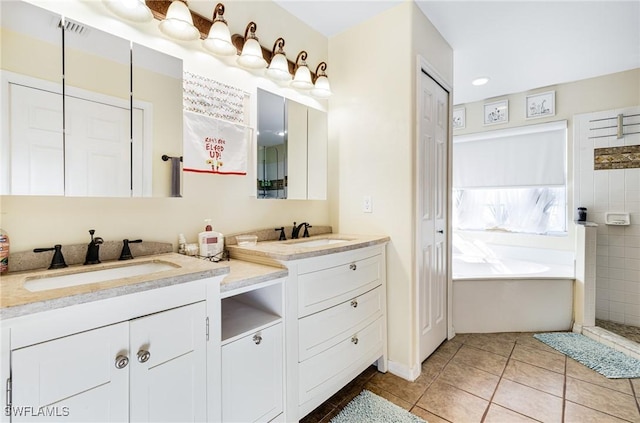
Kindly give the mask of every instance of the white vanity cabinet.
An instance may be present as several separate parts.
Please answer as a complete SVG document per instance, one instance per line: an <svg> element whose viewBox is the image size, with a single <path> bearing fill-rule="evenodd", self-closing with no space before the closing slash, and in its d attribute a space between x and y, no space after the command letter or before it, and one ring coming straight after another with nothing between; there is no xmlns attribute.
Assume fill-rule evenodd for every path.
<svg viewBox="0 0 640 423"><path fill-rule="evenodd" d="M222 300L222 422L268 422L282 417L284 392L284 348L282 311L283 297L282 287L285 279L277 279L261 287L238 293L231 292L226 294Z"/></svg>
<svg viewBox="0 0 640 423"><path fill-rule="evenodd" d="M375 361L380 371L386 372L387 360L386 331L386 289L385 246L383 244L348 251L283 262L289 270L289 279L286 285L287 323L287 419L297 421L322 403Z"/></svg>
<svg viewBox="0 0 640 423"><path fill-rule="evenodd" d="M50 407L48 411L68 421L94 421L98 420L120 422L130 420L135 421L202 421L206 419L206 345L206 309L204 301L104 327L14 350L11 354L13 406ZM13 421L22 421L16 416Z"/></svg>
<svg viewBox="0 0 640 423"><path fill-rule="evenodd" d="M220 321L219 277L207 278L20 316L2 321L2 378L8 388L2 405L11 407L4 410L2 421L62 421L66 422L117 421L155 422L162 421L220 421L220 331L215 323Z"/></svg>

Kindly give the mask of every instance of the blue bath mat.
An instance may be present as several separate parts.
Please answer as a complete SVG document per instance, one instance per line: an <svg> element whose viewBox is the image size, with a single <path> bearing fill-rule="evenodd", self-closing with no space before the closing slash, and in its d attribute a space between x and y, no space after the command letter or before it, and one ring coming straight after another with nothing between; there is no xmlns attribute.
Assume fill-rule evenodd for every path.
<svg viewBox="0 0 640 423"><path fill-rule="evenodd" d="M340 413L331 419L330 423L360 423L364 422L371 423L426 423L426 421L379 396L367 390L363 390L359 395L352 400L344 407Z"/></svg>
<svg viewBox="0 0 640 423"><path fill-rule="evenodd" d="M533 336L537 339L608 378L614 379L623 378L640 378L640 360L634 358L585 336L580 334L574 333L559 332L557 333L548 333L534 334Z"/></svg>

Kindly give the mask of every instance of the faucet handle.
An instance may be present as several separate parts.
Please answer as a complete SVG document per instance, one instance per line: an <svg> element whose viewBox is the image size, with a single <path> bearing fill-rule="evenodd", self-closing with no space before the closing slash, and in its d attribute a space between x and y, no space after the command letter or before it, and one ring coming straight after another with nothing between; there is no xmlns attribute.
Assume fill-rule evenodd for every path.
<svg viewBox="0 0 640 423"><path fill-rule="evenodd" d="M280 231L279 237L279 241L286 240L285 229L283 225L282 227L273 229L276 231Z"/></svg>
<svg viewBox="0 0 640 423"><path fill-rule="evenodd" d="M308 223L305 222L304 225L304 229L303 238L308 238L309 236L308 228L310 228L313 226Z"/></svg>
<svg viewBox="0 0 640 423"><path fill-rule="evenodd" d="M54 251L51 263L48 269L58 269L68 267L63 256L61 249L62 246L60 244L56 244L54 247L48 248L37 248L33 250L36 253L50 251Z"/></svg>
<svg viewBox="0 0 640 423"><path fill-rule="evenodd" d="M127 260L135 258L132 255L129 245L131 243L141 243L143 239L132 240L124 239L123 242L123 246L119 260Z"/></svg>

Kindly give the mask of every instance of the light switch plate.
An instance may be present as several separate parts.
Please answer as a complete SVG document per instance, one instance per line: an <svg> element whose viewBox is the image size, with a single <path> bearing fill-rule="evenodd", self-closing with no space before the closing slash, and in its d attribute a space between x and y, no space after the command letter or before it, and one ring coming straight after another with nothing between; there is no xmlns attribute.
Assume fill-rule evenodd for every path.
<svg viewBox="0 0 640 423"><path fill-rule="evenodd" d="M367 195L366 194L363 198L363 212L366 213L372 213L372 200L371 196Z"/></svg>

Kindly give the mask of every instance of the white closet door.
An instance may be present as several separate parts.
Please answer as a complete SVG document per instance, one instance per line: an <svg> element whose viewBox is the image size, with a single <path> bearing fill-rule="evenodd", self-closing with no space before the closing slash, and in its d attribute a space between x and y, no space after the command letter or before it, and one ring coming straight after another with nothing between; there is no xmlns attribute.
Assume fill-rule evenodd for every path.
<svg viewBox="0 0 640 423"><path fill-rule="evenodd" d="M10 83L9 87L10 105L10 138L11 148L10 193L14 195L64 195L63 125L63 103L61 94Z"/></svg>
<svg viewBox="0 0 640 423"><path fill-rule="evenodd" d="M446 241L447 191L447 140L449 120L448 115L449 94L429 76L422 72L419 97L420 101L420 130L418 146L417 173L417 242L418 312L420 347L420 360L424 361L447 337L447 254Z"/></svg>
<svg viewBox="0 0 640 423"><path fill-rule="evenodd" d="M66 160L67 195L75 196L131 197L131 155L130 110L128 109L93 101L67 96L65 100L66 132L65 144Z"/></svg>

